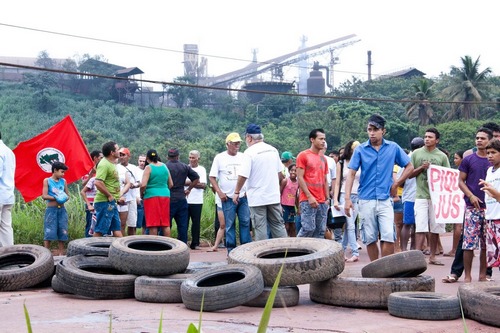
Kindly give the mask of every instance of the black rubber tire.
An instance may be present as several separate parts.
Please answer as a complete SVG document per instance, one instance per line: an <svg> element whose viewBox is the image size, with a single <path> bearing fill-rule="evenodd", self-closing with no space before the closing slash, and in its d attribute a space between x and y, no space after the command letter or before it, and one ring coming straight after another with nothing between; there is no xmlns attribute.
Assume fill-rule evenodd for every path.
<svg viewBox="0 0 500 333"><path fill-rule="evenodd" d="M19 244L10 246L0 247L0 291L11 291L18 290L34 286L42 282L52 275L54 270L54 261L50 250L38 245Z"/></svg>
<svg viewBox="0 0 500 333"><path fill-rule="evenodd" d="M427 270L427 262L424 254L418 250L411 250L409 251L405 251L390 255L380 258L368 264L362 268L361 273L362 277L369 278L384 278L407 277L414 277L419 275Z"/></svg>
<svg viewBox="0 0 500 333"><path fill-rule="evenodd" d="M318 303L340 306L359 308L379 308L386 309L389 295L394 292L405 291L435 291L435 281L433 277L423 275L423 276L404 278L373 278L351 277L337 277L326 281L311 283L309 290L309 295L311 300Z"/></svg>
<svg viewBox="0 0 500 333"><path fill-rule="evenodd" d="M170 275L184 272L189 264L190 255L188 246L179 240L167 237L147 235L136 235L116 239L109 248L109 255L110 263L117 269L124 272L137 275L160 276Z"/></svg>
<svg viewBox="0 0 500 333"><path fill-rule="evenodd" d="M468 318L493 326L500 327L500 283L493 281L491 282L478 282L460 285L458 291L464 314Z"/></svg>
<svg viewBox="0 0 500 333"><path fill-rule="evenodd" d="M116 238L112 237L90 237L86 238L82 238L73 240L68 243L67 250L67 257L78 255L95 255L108 256L109 250L112 243Z"/></svg>
<svg viewBox="0 0 500 333"><path fill-rule="evenodd" d="M54 291L58 293L62 293L66 294L70 293L67 286L57 278L57 275L53 275L51 279L51 286Z"/></svg>
<svg viewBox="0 0 500 333"><path fill-rule="evenodd" d="M53 258L54 264L52 274L51 274L43 281L29 288L48 288L52 286L52 279L54 275L55 277L56 269L57 265L65 258L67 257L65 256L54 256Z"/></svg>
<svg viewBox="0 0 500 333"><path fill-rule="evenodd" d="M257 267L250 265L228 265L201 271L193 275L182 283L181 288L181 292L182 300L186 308L197 311L211 312L235 307L243 304L255 298L261 294L264 288L264 284L261 271ZM201 309L202 297L204 301L203 309Z"/></svg>
<svg viewBox="0 0 500 333"><path fill-rule="evenodd" d="M286 308L296 306L299 302L300 294L298 286L282 286L278 288L274 301L273 308ZM252 300L242 305L252 307L257 307L264 308L271 293L272 287L265 287L263 292L258 296Z"/></svg>
<svg viewBox="0 0 500 333"><path fill-rule="evenodd" d="M281 286L294 286L319 281L324 281L336 276L342 272L345 264L344 253L341 245L330 240L311 238L277 238L252 242L241 245L234 249L229 253L228 260L229 264L248 264L256 266L261 270L264 278L264 282L266 286L272 286L277 276L280 269L283 264L283 272L279 284Z"/></svg>
<svg viewBox="0 0 500 333"><path fill-rule="evenodd" d="M136 300L144 302L157 303L182 303L181 290L181 285L187 278L192 276L192 274L175 274L167 276L161 277L140 276L135 281L135 291L134 291Z"/></svg>
<svg viewBox="0 0 500 333"><path fill-rule="evenodd" d="M396 292L390 294L388 298L388 311L391 315L402 318L424 320L453 320L461 317L461 313L459 301L457 296L440 293L430 292Z"/></svg>
<svg viewBox="0 0 500 333"><path fill-rule="evenodd" d="M73 294L95 299L113 299L134 298L134 282L137 276L124 273L114 268L111 264L108 257L98 256L88 256L78 255L67 258L60 262L56 269L57 278L67 287L66 290Z"/></svg>

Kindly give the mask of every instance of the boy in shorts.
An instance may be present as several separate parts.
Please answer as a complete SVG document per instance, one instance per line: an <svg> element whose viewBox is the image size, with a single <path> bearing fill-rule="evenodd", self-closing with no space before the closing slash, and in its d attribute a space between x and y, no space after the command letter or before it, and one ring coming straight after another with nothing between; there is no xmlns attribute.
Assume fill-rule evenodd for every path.
<svg viewBox="0 0 500 333"><path fill-rule="evenodd" d="M488 267L500 267L499 245L500 237L500 170L500 141L497 139L492 139L486 147L488 161L493 165L487 170L486 180L480 180L481 189L486 193L485 198L486 208L485 217L486 221L484 230L486 247L486 259ZM491 280L491 278L486 277L486 280Z"/></svg>
<svg viewBox="0 0 500 333"><path fill-rule="evenodd" d="M52 164L52 176L43 180L43 187L42 198L46 200L47 206L44 219L44 247L50 250L50 241L58 241L58 255L63 255L64 249L64 242L68 240L68 216L64 204L69 198L67 184L63 177L68 167L63 163L57 161Z"/></svg>

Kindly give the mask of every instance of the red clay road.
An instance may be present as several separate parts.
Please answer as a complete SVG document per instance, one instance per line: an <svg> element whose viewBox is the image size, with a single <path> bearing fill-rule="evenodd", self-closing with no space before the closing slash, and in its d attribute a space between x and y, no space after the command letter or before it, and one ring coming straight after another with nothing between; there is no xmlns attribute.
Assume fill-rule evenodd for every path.
<svg viewBox="0 0 500 333"><path fill-rule="evenodd" d="M199 312L186 309L183 304L160 304L139 302L134 299L118 300L91 300L56 293L50 288L8 292L0 292L0 332L27 332L23 309L23 303L27 305L34 333L110 332L110 315L112 319L112 332L158 332L160 317L163 311L163 332L186 332L189 323L198 323ZM301 285L299 305L291 308L281 309L273 309L267 332L295 332L299 333L322 332L378 332L385 333L394 332L403 333L430 332L434 333L449 332L464 332L462 319L447 321L427 321L403 319L391 316L386 310L371 310L332 306L314 303L309 298L309 285ZM202 314L202 329L204 333L221 332L256 332L263 309L240 306L222 311ZM448 274L453 258L438 256L445 266L430 265L424 274L433 276L436 280L436 292L455 294L462 281L452 284L441 283L441 278ZM208 252L201 250L191 250L191 261L226 261L226 251ZM343 274L360 276L360 269L369 262L365 249L362 249L359 262L347 264ZM469 332L499 332L499 329L466 318L465 322ZM446 234L442 236L443 249L448 252L451 247L451 234ZM478 257L476 256L473 269L474 277L478 275ZM494 278L500 279L500 274L495 269Z"/></svg>

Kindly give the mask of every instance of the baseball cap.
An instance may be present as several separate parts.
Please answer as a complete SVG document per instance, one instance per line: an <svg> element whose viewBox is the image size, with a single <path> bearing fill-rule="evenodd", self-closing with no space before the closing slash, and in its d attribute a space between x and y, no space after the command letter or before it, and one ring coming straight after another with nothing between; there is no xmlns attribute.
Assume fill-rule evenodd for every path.
<svg viewBox="0 0 500 333"><path fill-rule="evenodd" d="M249 134L262 134L260 126L255 124L250 124L247 126L246 133Z"/></svg>
<svg viewBox="0 0 500 333"><path fill-rule="evenodd" d="M179 155L179 152L177 148L171 148L173 149L169 149L168 152L168 157L175 157Z"/></svg>
<svg viewBox="0 0 500 333"><path fill-rule="evenodd" d="M226 143L231 142L241 142L242 140L239 134L235 132L228 134L225 140Z"/></svg>
<svg viewBox="0 0 500 333"><path fill-rule="evenodd" d="M291 152L286 151L281 154L281 161L284 162L292 159L296 159L295 158L292 154Z"/></svg>
<svg viewBox="0 0 500 333"><path fill-rule="evenodd" d="M425 143L423 138L419 137L416 137L412 139L410 145L412 150L415 149L419 148L424 146Z"/></svg>
<svg viewBox="0 0 500 333"><path fill-rule="evenodd" d="M129 156L131 155L130 152L131 151L127 148L123 148L125 147L119 149L119 153L122 153Z"/></svg>
<svg viewBox="0 0 500 333"><path fill-rule="evenodd" d="M374 126L379 129L384 128L385 126L386 120L381 116L377 114L371 115L368 121L368 124Z"/></svg>

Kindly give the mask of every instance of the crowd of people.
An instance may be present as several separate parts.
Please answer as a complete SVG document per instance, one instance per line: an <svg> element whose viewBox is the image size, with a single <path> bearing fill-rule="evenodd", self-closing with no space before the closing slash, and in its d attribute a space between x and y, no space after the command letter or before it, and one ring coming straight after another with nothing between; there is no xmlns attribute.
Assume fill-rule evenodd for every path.
<svg viewBox="0 0 500 333"><path fill-rule="evenodd" d="M131 151L111 141L104 144L101 151L90 152L94 166L83 179L81 195L85 203L86 218L85 237L136 235L137 228L143 228L143 234L170 236L173 220L177 226L177 238L195 250L200 248L200 224L207 183L215 195L215 240L210 252L226 247L228 253L240 244L272 238L289 237L325 238L333 228L332 240L341 243L348 263L359 261L360 239L365 245L370 260L410 249L418 249L429 255L428 264L443 265L438 256L454 256L450 274L441 281L448 283L456 282L464 272L466 282L472 281L472 262L475 250L479 250L480 270L478 280L483 281L492 280L491 268L500 266L498 242L500 238L500 176L496 175L500 162L500 126L493 123L485 124L475 132L475 147L467 151L455 152L453 161L460 173L458 186L464 195L465 211L462 224L453 225L453 247L445 254L440 243L440 235L445 232L445 224L437 223L428 182L428 170L430 165L450 168L448 152L439 146L440 134L436 128L427 128L424 135L411 140L410 151L406 151L397 144L385 138L387 121L376 113L368 119L367 128L368 140L362 143L352 140L339 150L327 153L326 134L322 128L312 129L308 137L310 146L295 156L287 150L280 155L278 150L264 141L264 135L259 125L248 124L243 139L238 132L229 133L225 139L225 149L214 157L208 174L200 162L200 151L189 151L189 165L180 161L178 148L168 150L166 163L162 161L157 151L153 149L139 155L137 166L130 163ZM57 161L52 166L52 176L44 180L42 198L48 202L44 220L44 246L49 247L51 241L58 241L58 251L62 254L68 235L67 216L64 205L69 193L63 176L68 167ZM11 213L13 201L15 159L10 149L3 144L0 133L0 205L1 209L0 242L4 245L13 244ZM243 152L239 151L244 140L247 147Z"/></svg>

